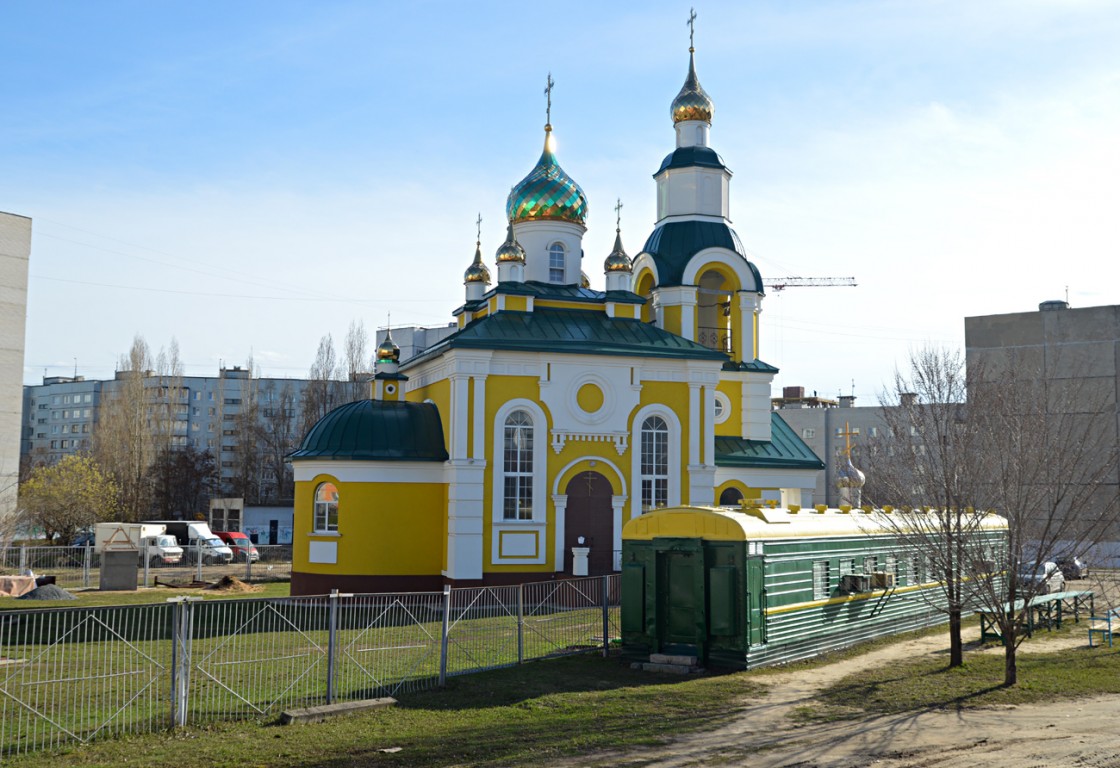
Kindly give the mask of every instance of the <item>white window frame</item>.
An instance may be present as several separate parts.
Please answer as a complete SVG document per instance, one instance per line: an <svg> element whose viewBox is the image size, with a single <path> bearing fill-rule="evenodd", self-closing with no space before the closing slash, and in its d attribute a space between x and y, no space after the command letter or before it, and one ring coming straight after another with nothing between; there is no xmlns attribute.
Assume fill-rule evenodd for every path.
<svg viewBox="0 0 1120 768"><path fill-rule="evenodd" d="M562 242L556 241L549 246L549 282L564 284L566 280L567 269L566 268L567 250Z"/></svg>
<svg viewBox="0 0 1120 768"><path fill-rule="evenodd" d="M338 515L339 492L336 483L330 479L316 485L313 500L313 533L337 533L339 528L338 524L339 520ZM332 487L336 493L333 500L320 498L321 493L326 486ZM331 518L331 512L333 506L334 520L332 525Z"/></svg>
<svg viewBox="0 0 1120 768"><path fill-rule="evenodd" d="M547 478L548 422L546 415L539 405L527 399L518 398L506 402L495 414L492 424L494 439L493 452L491 457L492 491L491 521L494 526L514 526L545 522L547 518L546 482ZM505 422L512 413L519 410L527 413L532 421L533 439L532 517L528 519L504 519L504 490Z"/></svg>
<svg viewBox="0 0 1120 768"><path fill-rule="evenodd" d="M533 479L533 460L535 453L541 447L537 445L535 426L531 414L521 408L513 411L507 416L503 425L502 482L501 490L503 522L533 520L534 500L532 491ZM511 480L514 484L514 494L510 494L508 486ZM509 465L512 457L513 466Z"/></svg>
<svg viewBox="0 0 1120 768"><path fill-rule="evenodd" d="M668 462L668 492L666 506L673 507L681 504L681 426L676 414L666 406L659 404L650 404L638 410L631 423L631 452L632 456L631 473L633 480L633 491L631 501L631 517L636 517L642 514L642 425L652 416L659 416L668 425Z"/></svg>
<svg viewBox="0 0 1120 768"><path fill-rule="evenodd" d="M639 429L639 439L638 444L640 468L637 491L643 513L668 505L670 474L670 431L668 423L661 415L654 414L644 418Z"/></svg>

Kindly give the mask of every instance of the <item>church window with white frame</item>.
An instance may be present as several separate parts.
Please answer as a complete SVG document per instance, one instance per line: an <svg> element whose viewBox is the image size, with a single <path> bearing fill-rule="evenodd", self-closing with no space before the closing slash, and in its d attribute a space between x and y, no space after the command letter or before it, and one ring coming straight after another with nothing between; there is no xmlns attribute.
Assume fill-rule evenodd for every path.
<svg viewBox="0 0 1120 768"><path fill-rule="evenodd" d="M314 532L338 532L338 502L339 494L336 486L330 482L323 482L316 489L314 499Z"/></svg>
<svg viewBox="0 0 1120 768"><path fill-rule="evenodd" d="M659 416L649 416L642 424L640 438L640 481L642 513L668 505L669 463L669 428L665 420Z"/></svg>
<svg viewBox="0 0 1120 768"><path fill-rule="evenodd" d="M532 504L533 496L533 455L534 447L532 419L527 412L519 410L510 414L506 419L504 425L503 484L503 518L507 520L531 520L533 516Z"/></svg>
<svg viewBox="0 0 1120 768"><path fill-rule="evenodd" d="M565 283L565 273L566 251L562 243L556 242L551 245L549 249L549 281L555 283Z"/></svg>

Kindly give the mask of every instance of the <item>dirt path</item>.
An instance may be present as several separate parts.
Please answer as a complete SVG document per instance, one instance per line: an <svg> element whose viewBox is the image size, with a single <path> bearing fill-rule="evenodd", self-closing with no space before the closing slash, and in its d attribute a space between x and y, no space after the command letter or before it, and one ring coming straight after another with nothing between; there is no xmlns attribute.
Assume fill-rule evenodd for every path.
<svg viewBox="0 0 1120 768"><path fill-rule="evenodd" d="M1120 766L1120 695L1087 700L981 709L962 712L926 712L874 717L864 720L802 725L788 717L796 707L809 704L818 690L857 670L884 665L919 654L945 653L945 636L937 635L892 646L816 669L778 674L767 679L771 693L718 731L687 736L663 748L642 752L584 757L578 765L674 768L716 765L748 765L754 768L853 768L872 765L881 768L916 768L930 766L950 768L998 767L1033 768ZM1086 642L1079 634L1051 642L1031 644L1032 653Z"/></svg>

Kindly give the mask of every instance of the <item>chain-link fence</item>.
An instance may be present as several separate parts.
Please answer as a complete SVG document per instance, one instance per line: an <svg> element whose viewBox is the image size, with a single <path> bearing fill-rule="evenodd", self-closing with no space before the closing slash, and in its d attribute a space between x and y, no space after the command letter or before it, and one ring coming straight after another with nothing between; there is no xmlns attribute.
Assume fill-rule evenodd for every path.
<svg viewBox="0 0 1120 768"><path fill-rule="evenodd" d="M0 612L0 754L11 754L118 735L223 719L270 719L289 708L404 694L436 687L452 675L462 675L544 657L592 651L607 653L612 639L618 637L618 576L603 576L516 586L446 589L442 592L201 601L197 598L175 598L164 604L93 608L43 608Z"/></svg>

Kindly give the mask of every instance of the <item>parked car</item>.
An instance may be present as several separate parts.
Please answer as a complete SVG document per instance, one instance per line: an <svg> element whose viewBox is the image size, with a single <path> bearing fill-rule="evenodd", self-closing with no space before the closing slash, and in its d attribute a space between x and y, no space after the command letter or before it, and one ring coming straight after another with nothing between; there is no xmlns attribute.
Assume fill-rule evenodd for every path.
<svg viewBox="0 0 1120 768"><path fill-rule="evenodd" d="M1048 561L1041 564L1035 572L1023 572L1019 577L1023 593L1038 595L1050 594L1065 591L1065 578L1061 570L1055 562Z"/></svg>
<svg viewBox="0 0 1120 768"><path fill-rule="evenodd" d="M221 539L232 550L235 561L244 562L257 562L259 559L259 552L245 533L234 531L229 532L219 531L215 531L215 535Z"/></svg>
<svg viewBox="0 0 1120 768"><path fill-rule="evenodd" d="M1055 562L1063 574L1066 580L1079 580L1088 578L1089 574L1089 569L1087 563L1075 556L1066 558L1058 558Z"/></svg>

